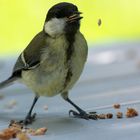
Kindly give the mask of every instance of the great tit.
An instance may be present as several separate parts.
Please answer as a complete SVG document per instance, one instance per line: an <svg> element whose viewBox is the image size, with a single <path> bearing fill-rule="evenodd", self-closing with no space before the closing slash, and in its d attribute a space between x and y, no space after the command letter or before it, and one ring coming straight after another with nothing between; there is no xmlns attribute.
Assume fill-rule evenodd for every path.
<svg viewBox="0 0 140 140"><path fill-rule="evenodd" d="M69 113L76 117L86 119L97 119L96 113L91 114L86 112L79 107L70 100L68 95L69 91L74 85L79 78L83 70L85 63L87 59L88 48L86 40L83 35L80 31L80 21L83 17L80 16L82 13L78 11L77 6L71 3L62 2L57 4L50 8L47 14L44 25L42 31L37 34L31 41L25 49L20 55L17 60L12 72L11 76L6 80L0 83L0 89L1 89L10 85L16 81L22 82L24 84L29 88L35 93L35 97L32 105L26 117L22 122L26 125L32 122L35 118L35 113L32 115L32 111L35 104L40 96L46 96L51 97L60 94L63 98L65 100L75 107L78 112L70 109Z"/></svg>

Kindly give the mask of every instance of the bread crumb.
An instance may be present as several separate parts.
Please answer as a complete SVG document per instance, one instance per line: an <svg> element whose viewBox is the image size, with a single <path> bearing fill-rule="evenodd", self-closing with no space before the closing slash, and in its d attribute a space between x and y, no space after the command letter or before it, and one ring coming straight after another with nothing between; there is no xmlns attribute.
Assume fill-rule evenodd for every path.
<svg viewBox="0 0 140 140"><path fill-rule="evenodd" d="M21 140L30 140L30 138L26 135L28 134L21 132L23 133L18 133L17 136L18 139Z"/></svg>
<svg viewBox="0 0 140 140"><path fill-rule="evenodd" d="M117 112L116 116L117 116L118 119L123 118L123 113L121 112Z"/></svg>
<svg viewBox="0 0 140 140"><path fill-rule="evenodd" d="M138 116L138 112L133 108L127 108L126 117L129 118L133 117Z"/></svg>
<svg viewBox="0 0 140 140"><path fill-rule="evenodd" d="M10 140L12 138L16 138L17 131L15 129L11 128L6 128L8 129L4 129L3 131L0 131L0 140Z"/></svg>
<svg viewBox="0 0 140 140"><path fill-rule="evenodd" d="M119 104L115 104L112 106L116 109L120 109L121 105Z"/></svg>
<svg viewBox="0 0 140 140"><path fill-rule="evenodd" d="M100 114L96 116L100 119L105 119L106 118L106 114Z"/></svg>
<svg viewBox="0 0 140 140"><path fill-rule="evenodd" d="M47 128L45 127L40 128L35 130L36 129L28 128L24 128L23 124L20 123L13 120L12 120L9 125L9 128L5 129L2 131L0 131L0 140L9 140L13 138L18 138L20 140L29 140L31 139L27 136L29 135L36 136L41 135L45 135L45 134L47 130Z"/></svg>
<svg viewBox="0 0 140 140"><path fill-rule="evenodd" d="M106 113L106 118L109 119L113 118L113 114L112 113L108 113L107 115Z"/></svg>
<svg viewBox="0 0 140 140"><path fill-rule="evenodd" d="M48 128L42 127L44 128L40 128L36 130L36 131L31 133L31 135L35 136L36 135L44 135L46 133L47 129Z"/></svg>
<svg viewBox="0 0 140 140"><path fill-rule="evenodd" d="M26 132L30 134L35 133L35 130L31 128L27 128L22 131L25 132Z"/></svg>

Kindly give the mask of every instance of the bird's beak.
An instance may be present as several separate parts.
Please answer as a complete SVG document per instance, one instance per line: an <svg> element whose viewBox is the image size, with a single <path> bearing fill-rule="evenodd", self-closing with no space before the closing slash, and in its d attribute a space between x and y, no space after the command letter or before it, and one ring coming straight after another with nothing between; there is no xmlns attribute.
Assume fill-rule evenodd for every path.
<svg viewBox="0 0 140 140"><path fill-rule="evenodd" d="M71 23L77 21L82 20L80 19L84 18L79 15L83 13L81 12L77 12L75 13L69 17L68 18L67 22Z"/></svg>

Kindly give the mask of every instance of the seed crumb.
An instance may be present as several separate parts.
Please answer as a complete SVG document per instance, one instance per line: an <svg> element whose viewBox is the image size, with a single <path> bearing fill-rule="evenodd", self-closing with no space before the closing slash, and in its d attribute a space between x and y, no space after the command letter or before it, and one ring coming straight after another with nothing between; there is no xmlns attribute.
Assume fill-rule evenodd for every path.
<svg viewBox="0 0 140 140"><path fill-rule="evenodd" d="M121 112L117 112L116 117L117 115L118 120L119 119L123 118L123 113Z"/></svg>
<svg viewBox="0 0 140 140"><path fill-rule="evenodd" d="M126 117L129 118L130 118L138 116L138 111L137 113L136 109L132 108L127 108Z"/></svg>

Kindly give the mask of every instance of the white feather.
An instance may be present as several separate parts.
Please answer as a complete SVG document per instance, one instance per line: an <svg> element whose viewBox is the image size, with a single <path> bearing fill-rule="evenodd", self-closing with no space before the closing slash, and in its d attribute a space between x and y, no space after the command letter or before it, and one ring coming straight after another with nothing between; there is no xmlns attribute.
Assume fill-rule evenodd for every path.
<svg viewBox="0 0 140 140"><path fill-rule="evenodd" d="M46 22L44 26L45 32L49 34L50 36L55 37L64 33L65 23L66 25L66 19L64 18L59 19L57 18L52 18L50 21Z"/></svg>
<svg viewBox="0 0 140 140"><path fill-rule="evenodd" d="M21 55L21 59L24 64L25 67L28 67L28 63L27 65L24 55L24 51Z"/></svg>

